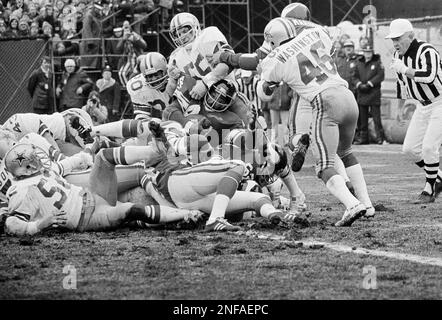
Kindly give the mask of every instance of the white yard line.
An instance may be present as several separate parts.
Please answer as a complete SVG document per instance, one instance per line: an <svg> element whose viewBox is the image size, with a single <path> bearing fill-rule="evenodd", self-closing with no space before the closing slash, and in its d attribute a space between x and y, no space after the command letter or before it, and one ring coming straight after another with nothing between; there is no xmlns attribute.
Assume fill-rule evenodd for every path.
<svg viewBox="0 0 442 320"><path fill-rule="evenodd" d="M249 231L250 232L244 232L245 235L252 237L256 237L260 239L273 240L285 243L299 244L308 247L313 247L318 246L333 250L335 251L373 256L383 257L397 260L408 261L426 265L442 267L442 258L432 257L428 257L411 254L368 249L336 243L332 243L311 239L307 239L299 241L288 241L285 237L272 234Z"/></svg>

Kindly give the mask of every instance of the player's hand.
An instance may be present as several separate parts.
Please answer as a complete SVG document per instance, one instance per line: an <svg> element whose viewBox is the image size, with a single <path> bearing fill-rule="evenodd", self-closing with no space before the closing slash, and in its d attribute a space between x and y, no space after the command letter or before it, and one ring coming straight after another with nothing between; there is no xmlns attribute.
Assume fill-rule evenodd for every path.
<svg viewBox="0 0 442 320"><path fill-rule="evenodd" d="M221 62L220 60L222 52L224 51L220 50L218 52L214 53L212 57L211 58L211 63L212 67L215 66Z"/></svg>
<svg viewBox="0 0 442 320"><path fill-rule="evenodd" d="M196 100L200 100L206 93L208 89L205 83L201 80L197 80L196 84L195 85L190 92L190 96L194 99Z"/></svg>
<svg viewBox="0 0 442 320"><path fill-rule="evenodd" d="M79 89L78 87L76 91L77 95L81 95L83 92L83 91L82 87L79 87Z"/></svg>
<svg viewBox="0 0 442 320"><path fill-rule="evenodd" d="M408 69L408 67L404 64L402 60L395 58L393 58L392 61L391 65L390 63L390 68L396 72L396 73L405 74Z"/></svg>
<svg viewBox="0 0 442 320"><path fill-rule="evenodd" d="M52 227L54 228L61 227L65 226L67 222L67 215L65 211L63 210L55 210L38 221L37 226L40 232L41 231L45 230Z"/></svg>
<svg viewBox="0 0 442 320"><path fill-rule="evenodd" d="M169 66L167 71L170 78L174 79L172 80L177 80L181 76L181 72L177 66L176 64L176 60L173 60L172 63L173 64Z"/></svg>

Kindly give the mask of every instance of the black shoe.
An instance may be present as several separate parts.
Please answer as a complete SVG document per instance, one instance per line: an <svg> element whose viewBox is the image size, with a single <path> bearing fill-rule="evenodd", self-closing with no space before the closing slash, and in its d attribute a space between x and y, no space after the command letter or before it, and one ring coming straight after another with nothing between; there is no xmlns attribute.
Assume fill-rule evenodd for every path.
<svg viewBox="0 0 442 320"><path fill-rule="evenodd" d="M428 192L424 191L423 191L413 203L416 204L424 204L431 203L435 201L435 197L434 196L429 194Z"/></svg>
<svg viewBox="0 0 442 320"><path fill-rule="evenodd" d="M433 197L436 198L439 196L442 191L442 182L436 182L434 188L434 193Z"/></svg>
<svg viewBox="0 0 442 320"><path fill-rule="evenodd" d="M300 171L302 167L305 160L305 156L309 146L310 142L310 138L309 134L303 134L296 145L295 146L293 150L291 162L291 165L292 171L296 172Z"/></svg>

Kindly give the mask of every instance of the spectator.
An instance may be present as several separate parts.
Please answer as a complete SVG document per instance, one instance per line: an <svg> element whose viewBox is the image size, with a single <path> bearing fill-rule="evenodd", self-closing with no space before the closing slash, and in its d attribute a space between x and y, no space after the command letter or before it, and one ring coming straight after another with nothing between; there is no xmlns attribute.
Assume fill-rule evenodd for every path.
<svg viewBox="0 0 442 320"><path fill-rule="evenodd" d="M61 97L60 98L59 112L64 111L71 108L81 108L85 103L85 98L92 89L94 85L93 81L89 78L87 74L79 67L73 59L67 59L64 64L66 72L62 76L61 83L57 87L56 91L57 97Z"/></svg>
<svg viewBox="0 0 442 320"><path fill-rule="evenodd" d="M123 33L123 29L122 27L118 27L113 29L113 38L107 39L105 39L105 43L106 51L107 54L112 55L123 54L123 49L121 45L120 49L118 46L120 38L122 38ZM111 56L107 56L106 58L108 63L111 67L114 70L118 68L120 57Z"/></svg>
<svg viewBox="0 0 442 320"><path fill-rule="evenodd" d="M339 58L337 57L342 57L346 54L343 52L343 48L342 45L340 41L337 40L333 42L333 49L332 56L335 62Z"/></svg>
<svg viewBox="0 0 442 320"><path fill-rule="evenodd" d="M19 22L18 32L18 36L21 37L30 37L29 26L26 20L26 19L21 18Z"/></svg>
<svg viewBox="0 0 442 320"><path fill-rule="evenodd" d="M4 38L17 38L18 36L18 25L19 21L17 17L15 16L11 16L10 19L9 23L9 27L6 32L6 37Z"/></svg>
<svg viewBox="0 0 442 320"><path fill-rule="evenodd" d="M106 106L101 105L100 100L100 94L96 91L91 91L88 97L87 103L81 108L85 111L91 116L92 120L94 126L106 123L108 115L108 111Z"/></svg>
<svg viewBox="0 0 442 320"><path fill-rule="evenodd" d="M101 39L100 41L102 31L101 28L100 16L101 14L101 6L95 5L87 11L83 19L83 25L82 38L88 40L82 40L80 44L80 55L95 55L99 54L101 43ZM99 57L82 57L81 62L82 66L95 69L99 67L100 63Z"/></svg>
<svg viewBox="0 0 442 320"><path fill-rule="evenodd" d="M45 21L44 20L42 27L43 35L47 37L52 38L53 34L53 28L51 24L49 22Z"/></svg>
<svg viewBox="0 0 442 320"><path fill-rule="evenodd" d="M128 80L129 80L136 66L136 62L137 56L147 49L147 45L140 35L132 31L128 20L123 23L123 36L117 45L117 51L122 52L123 56L119 61L118 67L120 83L125 87Z"/></svg>
<svg viewBox="0 0 442 320"><path fill-rule="evenodd" d="M37 6L33 2L29 2L28 7L28 15L32 22L37 20L39 15L37 10Z"/></svg>
<svg viewBox="0 0 442 320"><path fill-rule="evenodd" d="M7 30L5 22L3 20L1 21L0 22L0 38L6 38L7 34Z"/></svg>
<svg viewBox="0 0 442 320"><path fill-rule="evenodd" d="M77 18L76 11L75 13L73 7L69 5L65 5L63 8L62 12L58 19L59 19L61 27L62 33L68 31L73 30L74 33L76 33L77 23Z"/></svg>
<svg viewBox="0 0 442 320"><path fill-rule="evenodd" d="M357 97L359 108L359 117L360 121L359 136L355 143L356 144L369 144L369 139L368 124L369 112L372 116L376 134L376 144L382 144L385 140L384 132L382 124L380 108L381 102L381 84L384 79L384 69L379 55L374 53L371 46L366 46L364 50L364 56L359 58L355 72L356 87L358 91Z"/></svg>
<svg viewBox="0 0 442 320"><path fill-rule="evenodd" d="M113 28L114 30L112 15L114 14L114 10L112 10L112 7L108 0L103 0L101 3L103 7L102 14L102 34L104 38L111 38L113 35Z"/></svg>
<svg viewBox="0 0 442 320"><path fill-rule="evenodd" d="M347 40L343 45L345 56L339 57L336 60L337 67L339 75L345 80L349 83L349 88L354 94L356 93L354 79L354 74L357 62L359 57L354 51L355 47L353 41Z"/></svg>
<svg viewBox="0 0 442 320"><path fill-rule="evenodd" d="M39 29L38 22L34 21L31 23L29 35L32 37L36 37L40 35L40 31Z"/></svg>
<svg viewBox="0 0 442 320"><path fill-rule="evenodd" d="M54 110L54 106L53 101L54 95L52 81L52 74L50 69L51 63L49 55L42 58L41 65L38 69L34 70L30 76L27 89L32 99L32 104L33 112L39 114L51 114Z"/></svg>
<svg viewBox="0 0 442 320"><path fill-rule="evenodd" d="M130 0L120 4L119 7L123 12L123 14L133 16L133 19L136 21L142 20L148 13L152 11L155 7L153 0L140 0L136 1ZM135 24L135 30L138 34L142 34L141 24L142 26L147 22L144 20L141 22Z"/></svg>
<svg viewBox="0 0 442 320"><path fill-rule="evenodd" d="M118 115L120 112L120 107L121 87L119 83L114 79L112 77L112 69L108 64L103 70L102 74L102 78L97 80L96 85L98 89L103 105L107 106L108 114L108 120L112 122L118 120Z"/></svg>

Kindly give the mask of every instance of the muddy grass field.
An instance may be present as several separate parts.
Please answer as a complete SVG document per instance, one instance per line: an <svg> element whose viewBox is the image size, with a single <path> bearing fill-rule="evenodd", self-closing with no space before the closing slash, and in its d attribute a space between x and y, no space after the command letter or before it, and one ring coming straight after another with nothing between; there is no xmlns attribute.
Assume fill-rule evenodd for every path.
<svg viewBox="0 0 442 320"><path fill-rule="evenodd" d="M412 204L411 200L420 193L425 174L401 154L399 145L371 146L355 146L355 152L363 166L372 200L379 210L373 220L357 220L351 228L337 228L332 225L343 215L343 207L329 194L322 183L314 175L313 161L310 154L302 171L295 176L307 197L308 209L311 213L310 226L292 228L274 227L261 220L245 220L239 224L244 228L240 233L205 233L200 230L185 231L168 228L153 230L136 230L124 229L117 232L80 234L58 233L23 239L0 236L0 299L232 299L442 299L442 197L434 203L426 206Z"/></svg>

